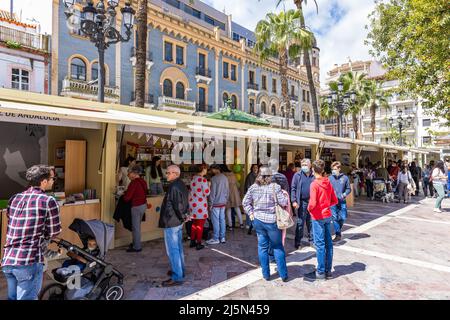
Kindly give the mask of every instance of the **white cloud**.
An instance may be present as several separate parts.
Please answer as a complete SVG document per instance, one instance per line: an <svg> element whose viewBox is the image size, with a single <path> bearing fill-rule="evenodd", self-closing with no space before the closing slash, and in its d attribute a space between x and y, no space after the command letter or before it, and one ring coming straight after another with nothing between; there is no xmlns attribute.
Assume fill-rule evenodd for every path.
<svg viewBox="0 0 450 320"><path fill-rule="evenodd" d="M335 63L340 64L346 62L349 56L353 61L370 59L368 48L363 44L367 33L364 27L368 22L367 17L374 7L373 0L317 0L319 7L318 15L313 0L309 0L308 5L304 7L307 25L315 32L319 47L321 51L321 82L324 83L326 72L332 68ZM280 11L282 7L276 9L277 0L203 0L207 3L221 11L225 8L227 14L232 14L233 20L253 31L258 21L264 18L267 13ZM40 22L43 32L51 33L52 0L14 0L15 13L20 13L21 9L24 20L34 18ZM0 0L0 9L9 10L9 1ZM295 8L292 0L285 1L286 10Z"/></svg>

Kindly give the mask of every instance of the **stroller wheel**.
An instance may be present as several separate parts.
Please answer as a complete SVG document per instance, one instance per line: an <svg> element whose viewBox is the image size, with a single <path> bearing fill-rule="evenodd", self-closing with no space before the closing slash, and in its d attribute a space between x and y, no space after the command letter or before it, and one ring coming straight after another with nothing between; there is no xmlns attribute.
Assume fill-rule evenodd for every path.
<svg viewBox="0 0 450 320"><path fill-rule="evenodd" d="M113 300L111 301L117 300L121 300L124 294L124 290L122 286L118 285L114 285L110 287L109 287L104 296L106 300Z"/></svg>
<svg viewBox="0 0 450 320"><path fill-rule="evenodd" d="M63 285L58 283L54 283L45 287L41 292L39 296L39 300L64 300L64 296L66 288L67 287Z"/></svg>

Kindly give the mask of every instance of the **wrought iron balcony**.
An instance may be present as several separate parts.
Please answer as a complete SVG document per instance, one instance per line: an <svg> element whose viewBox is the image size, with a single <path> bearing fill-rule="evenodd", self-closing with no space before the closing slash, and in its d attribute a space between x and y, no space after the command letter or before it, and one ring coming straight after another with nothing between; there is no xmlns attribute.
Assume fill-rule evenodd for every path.
<svg viewBox="0 0 450 320"><path fill-rule="evenodd" d="M42 37L38 34L29 33L4 26L0 26L0 41L7 43L9 42L13 44L18 44L19 46L36 49L40 50L49 51L49 41L50 37L43 35Z"/></svg>
<svg viewBox="0 0 450 320"><path fill-rule="evenodd" d="M248 82L247 85L247 89L258 91L259 91L259 85L255 83Z"/></svg>
<svg viewBox="0 0 450 320"><path fill-rule="evenodd" d="M211 70L209 68L197 67L196 68L196 75L205 77L210 78L211 78Z"/></svg>
<svg viewBox="0 0 450 320"><path fill-rule="evenodd" d="M298 95L290 94L289 96L291 101L299 101L299 96Z"/></svg>

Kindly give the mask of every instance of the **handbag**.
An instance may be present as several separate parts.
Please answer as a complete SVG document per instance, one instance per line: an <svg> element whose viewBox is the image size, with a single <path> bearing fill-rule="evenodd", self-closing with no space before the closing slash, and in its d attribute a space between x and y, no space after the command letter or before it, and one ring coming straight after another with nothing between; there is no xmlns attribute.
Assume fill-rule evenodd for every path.
<svg viewBox="0 0 450 320"><path fill-rule="evenodd" d="M275 185L273 185L273 195L276 203L275 208L276 217L277 221L277 225L279 229L284 230L282 229L287 229L293 226L294 222L289 212L279 205L277 197L275 191Z"/></svg>

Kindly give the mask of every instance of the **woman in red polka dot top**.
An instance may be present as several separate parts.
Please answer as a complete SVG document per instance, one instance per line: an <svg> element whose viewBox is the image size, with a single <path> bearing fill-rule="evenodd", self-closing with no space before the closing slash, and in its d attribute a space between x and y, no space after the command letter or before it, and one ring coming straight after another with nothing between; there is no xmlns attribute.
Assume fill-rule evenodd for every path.
<svg viewBox="0 0 450 320"><path fill-rule="evenodd" d="M210 193L210 185L205 177L207 173L207 165L199 165L197 168L197 174L192 179L190 185L189 208L191 218L193 222L191 230L191 241L190 246L191 248L196 247L197 251L205 248L202 244L203 227L205 222L208 217L208 197Z"/></svg>

